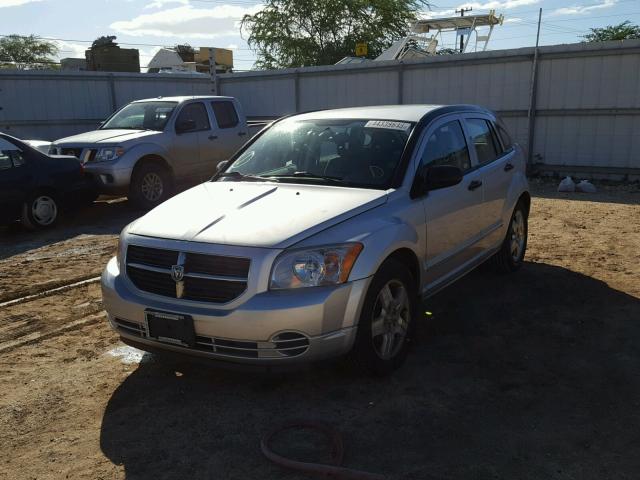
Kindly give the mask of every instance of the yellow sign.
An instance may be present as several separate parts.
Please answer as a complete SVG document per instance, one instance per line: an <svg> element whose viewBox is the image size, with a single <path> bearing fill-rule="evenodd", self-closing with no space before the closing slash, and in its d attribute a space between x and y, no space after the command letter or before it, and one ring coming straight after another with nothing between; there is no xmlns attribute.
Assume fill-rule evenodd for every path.
<svg viewBox="0 0 640 480"><path fill-rule="evenodd" d="M367 43L361 42L363 43L356 43L356 45L355 52L356 56L366 56L368 52L368 48Z"/></svg>

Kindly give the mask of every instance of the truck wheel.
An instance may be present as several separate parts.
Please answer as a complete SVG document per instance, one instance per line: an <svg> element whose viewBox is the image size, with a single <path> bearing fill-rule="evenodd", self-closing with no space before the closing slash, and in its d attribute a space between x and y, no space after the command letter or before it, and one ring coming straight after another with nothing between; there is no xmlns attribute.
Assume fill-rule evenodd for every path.
<svg viewBox="0 0 640 480"><path fill-rule="evenodd" d="M495 269L501 273L508 273L516 271L522 266L527 246L528 226L527 210L520 201L515 208L510 221L506 236L500 249L492 258L492 262Z"/></svg>
<svg viewBox="0 0 640 480"><path fill-rule="evenodd" d="M131 181L129 193L129 198L137 207L148 210L156 206L169 198L172 187L171 175L163 166L156 163L146 163L134 170Z"/></svg>
<svg viewBox="0 0 640 480"><path fill-rule="evenodd" d="M37 192L31 195L23 205L22 209L21 222L27 229L34 230L53 227L59 218L59 206L56 198L53 194L46 192Z"/></svg>
<svg viewBox="0 0 640 480"><path fill-rule="evenodd" d="M415 282L409 270L401 262L391 259L384 262L374 277L366 295L358 326L354 347L351 353L352 358L359 367L375 375L387 375L402 365L407 354L410 340L414 332L418 309L418 299Z"/></svg>

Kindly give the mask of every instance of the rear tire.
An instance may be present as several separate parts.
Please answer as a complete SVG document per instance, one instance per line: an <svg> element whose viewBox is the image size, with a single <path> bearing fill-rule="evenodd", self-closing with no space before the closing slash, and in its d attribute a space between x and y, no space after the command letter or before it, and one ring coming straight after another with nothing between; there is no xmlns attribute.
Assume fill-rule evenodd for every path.
<svg viewBox="0 0 640 480"><path fill-rule="evenodd" d="M416 282L409 270L397 260L391 259L385 261L373 278L366 295L359 321L356 337L351 356L356 365L367 372L376 375L387 375L401 366L406 357L415 328L418 309L418 300Z"/></svg>
<svg viewBox="0 0 640 480"><path fill-rule="evenodd" d="M528 215L527 210L521 201L516 206L512 215L510 221L506 236L499 251L492 257L492 262L495 269L501 273L509 273L517 271L523 264L527 246L528 228Z"/></svg>
<svg viewBox="0 0 640 480"><path fill-rule="evenodd" d="M58 200L52 193L39 191L29 196L22 206L22 210L21 221L24 227L30 230L36 230L50 228L56 224L59 218L60 212L60 208Z"/></svg>
<svg viewBox="0 0 640 480"><path fill-rule="evenodd" d="M162 164L155 163L145 163L134 170L131 181L128 197L136 207L147 210L151 209L163 202L170 197L173 189L173 183L171 174Z"/></svg>

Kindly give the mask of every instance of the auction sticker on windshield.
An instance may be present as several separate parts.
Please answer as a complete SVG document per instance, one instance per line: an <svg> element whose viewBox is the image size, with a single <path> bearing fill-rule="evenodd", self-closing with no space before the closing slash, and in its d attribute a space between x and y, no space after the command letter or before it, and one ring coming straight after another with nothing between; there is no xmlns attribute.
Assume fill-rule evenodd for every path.
<svg viewBox="0 0 640 480"><path fill-rule="evenodd" d="M402 131L406 131L410 128L411 124L406 122L393 121L379 120L370 120L365 124L364 128L378 128L398 130Z"/></svg>

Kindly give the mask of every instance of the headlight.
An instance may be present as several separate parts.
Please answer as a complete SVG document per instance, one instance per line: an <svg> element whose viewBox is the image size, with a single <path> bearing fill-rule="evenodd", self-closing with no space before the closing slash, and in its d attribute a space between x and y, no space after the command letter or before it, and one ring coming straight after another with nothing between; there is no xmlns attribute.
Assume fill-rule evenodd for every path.
<svg viewBox="0 0 640 480"><path fill-rule="evenodd" d="M125 255L125 250L126 248L125 243L123 240L123 233L118 237L116 248L116 259L119 271L123 271L125 267L124 263Z"/></svg>
<svg viewBox="0 0 640 480"><path fill-rule="evenodd" d="M346 282L357 258L364 246L359 243L351 243L306 249L295 250L282 253L276 260L272 271L270 285L270 289L285 289L340 284Z"/></svg>
<svg viewBox="0 0 640 480"><path fill-rule="evenodd" d="M105 147L98 150L94 159L97 162L114 160L123 155L125 151L123 147Z"/></svg>

